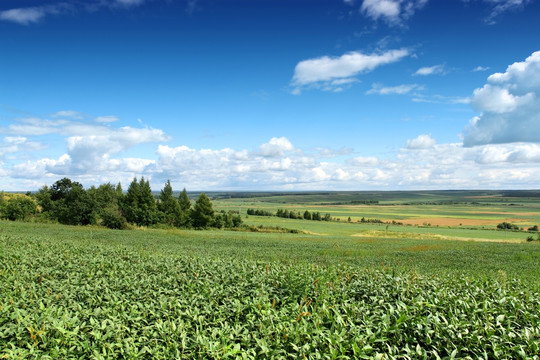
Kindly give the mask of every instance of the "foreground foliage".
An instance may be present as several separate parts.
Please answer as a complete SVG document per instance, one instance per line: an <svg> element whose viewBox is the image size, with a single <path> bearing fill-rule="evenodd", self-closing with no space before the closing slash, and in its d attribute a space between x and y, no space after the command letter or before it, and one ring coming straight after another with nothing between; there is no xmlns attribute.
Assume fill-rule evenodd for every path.
<svg viewBox="0 0 540 360"><path fill-rule="evenodd" d="M291 358L325 359L368 358L538 358L540 337L540 297L535 286L508 278L504 272L492 279L476 276L457 276L451 273L430 276L413 271L379 266L341 263L336 256L323 261L313 256L297 257L301 250L281 252L273 241L279 238L284 247L300 245L293 235L278 234L271 238L234 233L229 236L247 236L244 241L233 241L216 233L132 231L122 232L54 226L9 223L0 233L0 358L161 358ZM306 245L313 252L319 245Z"/></svg>

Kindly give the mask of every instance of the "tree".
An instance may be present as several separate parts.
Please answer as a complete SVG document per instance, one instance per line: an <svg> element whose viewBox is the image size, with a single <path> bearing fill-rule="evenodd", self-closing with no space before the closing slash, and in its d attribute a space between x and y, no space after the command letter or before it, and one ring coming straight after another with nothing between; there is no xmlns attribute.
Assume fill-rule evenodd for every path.
<svg viewBox="0 0 540 360"><path fill-rule="evenodd" d="M212 223L214 212L212 204L210 200L205 193L201 193L199 197L196 201L193 209L191 213L191 217L193 226L197 228L206 228Z"/></svg>
<svg viewBox="0 0 540 360"><path fill-rule="evenodd" d="M191 214L190 216L191 208L191 202L188 196L186 189L184 188L180 194L179 196L179 200L178 200L181 210L181 220L180 225L184 227L190 227L191 225Z"/></svg>
<svg viewBox="0 0 540 360"><path fill-rule="evenodd" d="M73 182L68 178L64 178L54 183L48 191L50 194L50 200L52 203L52 207L51 211L53 218L57 219L60 223L71 225L86 225L95 223L96 219L96 204L88 193L79 182ZM46 200L49 196L42 196Z"/></svg>
<svg viewBox="0 0 540 360"><path fill-rule="evenodd" d="M160 214L161 221L171 226L181 226L182 218L182 211L180 206L177 200L173 195L173 190L169 180L168 180L164 187L161 191L159 198L158 207Z"/></svg>
<svg viewBox="0 0 540 360"><path fill-rule="evenodd" d="M92 186L88 191L88 192L97 206L97 213L102 222L102 225L114 229L123 229L127 227L127 222L122 213L120 206L123 195L122 193L120 183L116 187L110 183L100 185L98 188ZM120 191L117 190L120 185Z"/></svg>
<svg viewBox="0 0 540 360"><path fill-rule="evenodd" d="M179 203L182 211L187 212L191 207L191 202L187 194L187 192L185 188L184 188L182 192L180 193L179 198Z"/></svg>
<svg viewBox="0 0 540 360"><path fill-rule="evenodd" d="M157 213L156 202L151 190L149 182L142 177L138 182L136 177L135 177L130 184L126 194L123 198L121 209L127 221L141 226L148 226L157 223Z"/></svg>
<svg viewBox="0 0 540 360"><path fill-rule="evenodd" d="M25 195L16 195L18 196L13 196L4 202L3 210L1 216L10 220L24 220L31 215L36 214L37 210L36 204L33 199Z"/></svg>
<svg viewBox="0 0 540 360"><path fill-rule="evenodd" d="M102 225L108 228L113 229L126 229L128 226L127 222L125 218L122 214L118 206L111 204L101 210L101 215Z"/></svg>
<svg viewBox="0 0 540 360"><path fill-rule="evenodd" d="M304 213L303 218L307 220L311 220L312 218L311 214L307 209Z"/></svg>
<svg viewBox="0 0 540 360"><path fill-rule="evenodd" d="M514 231L519 230L519 227L516 225L506 222L502 222L497 225L497 229L504 230L509 230Z"/></svg>
<svg viewBox="0 0 540 360"><path fill-rule="evenodd" d="M119 182L116 187L115 190L117 199L120 201L123 197L124 196L122 187L120 182Z"/></svg>
<svg viewBox="0 0 540 360"><path fill-rule="evenodd" d="M130 184L121 204L121 210L128 223L137 224L140 222L141 214L140 216L139 201L141 192L139 183L135 177Z"/></svg>
<svg viewBox="0 0 540 360"><path fill-rule="evenodd" d="M157 222L157 211L156 202L154 197L148 180L146 180L142 176L139 185L140 183L140 193L139 206L141 210L141 218L140 225L144 225L146 226L154 224Z"/></svg>

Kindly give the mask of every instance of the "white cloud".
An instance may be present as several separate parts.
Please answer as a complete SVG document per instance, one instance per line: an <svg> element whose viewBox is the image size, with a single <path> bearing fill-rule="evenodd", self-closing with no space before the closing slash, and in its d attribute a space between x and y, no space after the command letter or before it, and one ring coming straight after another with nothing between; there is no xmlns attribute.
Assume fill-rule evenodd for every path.
<svg viewBox="0 0 540 360"><path fill-rule="evenodd" d="M325 56L301 61L296 65L293 78L291 84L293 87L293 93L300 93L302 87L311 86L325 90L330 90L338 88L342 85L358 81L355 77L360 74L371 71L382 65L397 62L409 54L409 50L405 49L398 49L376 54L364 54L360 52L351 52L338 57L333 57Z"/></svg>
<svg viewBox="0 0 540 360"><path fill-rule="evenodd" d="M287 151L291 151L295 148L293 146L287 138L283 137L278 138L274 137L267 143L260 145L261 154L266 157L277 157L282 156Z"/></svg>
<svg viewBox="0 0 540 360"><path fill-rule="evenodd" d="M6 128L0 128L0 133L6 133L15 135L32 136L42 135L54 133L58 132L61 126L65 125L69 123L67 120L49 120L37 118L24 118L26 119L21 119L15 123L10 125Z"/></svg>
<svg viewBox="0 0 540 360"><path fill-rule="evenodd" d="M385 21L390 25L400 25L405 20L411 17L415 12L423 7L427 2L427 0L363 0L360 10L365 15L375 20L381 19Z"/></svg>
<svg viewBox="0 0 540 360"><path fill-rule="evenodd" d="M68 154L71 160L70 173L81 173L99 170L107 161L110 155L119 153L139 144L150 143L157 143L165 141L169 139L161 129L123 127L118 129L98 129L95 135L84 133L81 135L71 136L66 139Z"/></svg>
<svg viewBox="0 0 540 360"><path fill-rule="evenodd" d="M540 142L540 50L530 56L524 61L515 63L509 66L504 73L495 73L488 77L487 83L481 88L475 90L471 99L471 104L481 114L473 118L462 134L466 146L496 143L523 142Z"/></svg>
<svg viewBox="0 0 540 360"><path fill-rule="evenodd" d="M42 20L47 16L52 15L58 15L76 12L80 10L89 12L93 12L105 7L120 7L127 8L140 5L146 1L144 0L114 0L110 1L101 1L81 3L78 7L72 4L65 2L59 2L55 4L21 8L17 8L0 11L0 20L14 22L23 25L28 25L40 22Z"/></svg>
<svg viewBox="0 0 540 360"><path fill-rule="evenodd" d="M427 67L423 67L417 70L413 75L419 75L424 76L444 73L444 65L433 65L435 66Z"/></svg>
<svg viewBox="0 0 540 360"><path fill-rule="evenodd" d="M150 178L154 188L159 189L165 180L170 179L176 189L184 187L195 190L235 190L304 189L319 190L398 189L520 188L530 188L536 186L540 171L540 144L519 143L482 145L473 147L465 147L461 144L438 144L428 135L421 135L407 142L407 146L386 158L369 155L354 155L348 152L330 162L319 152L310 152L297 148L285 137L275 137L256 149L194 149L184 145L175 147L161 144L164 139L161 132L150 129L118 128L94 135L68 137L66 153L56 158L45 157L37 160L26 160L10 165L0 160L0 173L5 174L0 180L0 188L21 190L21 183L36 188L46 183L50 184L62 177L67 176L88 186L108 182L128 184L134 176ZM144 142L157 142L156 152L146 158L122 157L122 150ZM5 137L2 144L26 146L28 141L25 137Z"/></svg>
<svg viewBox="0 0 540 360"><path fill-rule="evenodd" d="M523 96L513 95L508 88L505 88L489 84L487 84L482 88L474 90L474 91L471 103L476 110L497 113L499 114L511 112L517 108L535 100L535 94L531 92L524 95Z"/></svg>
<svg viewBox="0 0 540 360"><path fill-rule="evenodd" d="M317 156L321 158L333 158L348 155L352 153L353 149L346 147L342 148L338 150L334 150L322 147L319 147L315 149L317 152Z"/></svg>
<svg viewBox="0 0 540 360"><path fill-rule="evenodd" d="M466 97L442 96L444 95L434 95L427 97L421 94L416 93L412 99L413 102L420 102L438 104L469 104L471 100L470 98Z"/></svg>
<svg viewBox="0 0 540 360"><path fill-rule="evenodd" d="M42 8L36 7L34 8L19 8L7 10L0 12L0 19L2 20L14 22L24 25L28 25L37 22L44 17L48 13Z"/></svg>
<svg viewBox="0 0 540 360"><path fill-rule="evenodd" d="M95 121L99 123L110 123L115 122L121 120L117 117L115 116L100 116L96 118L95 117Z"/></svg>
<svg viewBox="0 0 540 360"><path fill-rule="evenodd" d="M58 4L21 8L17 8L5 10L0 12L0 20L14 22L23 25L29 25L41 21L45 16L52 15L56 15L68 12L74 9L72 5L65 3L56 3Z"/></svg>
<svg viewBox="0 0 540 360"><path fill-rule="evenodd" d="M416 138L411 140L407 140L407 146L406 144L407 149L425 149L432 148L436 143L435 139L433 139L430 135L426 134L421 134L423 135L420 135Z"/></svg>
<svg viewBox="0 0 540 360"><path fill-rule="evenodd" d="M379 164L379 160L377 157L371 156L358 156L349 160L349 164L350 164L356 167L356 166L363 167L371 167L376 166Z"/></svg>
<svg viewBox="0 0 540 360"><path fill-rule="evenodd" d="M26 153L37 150L42 149L43 145L37 142L29 141L26 137L20 136L5 136L0 143L0 159L2 159L8 155L19 153Z"/></svg>
<svg viewBox="0 0 540 360"><path fill-rule="evenodd" d="M489 67L478 66L472 70L475 72L477 72L486 71L490 69Z"/></svg>
<svg viewBox="0 0 540 360"><path fill-rule="evenodd" d="M509 11L520 9L524 7L530 0L483 0L485 2L492 5L489 15L485 18L485 22L489 24L496 24L496 18L503 13Z"/></svg>
<svg viewBox="0 0 540 360"><path fill-rule="evenodd" d="M386 95L395 94L402 95L410 93L413 89L420 89L419 85L415 84L406 84L395 86L389 87L385 87L381 84L374 83L376 84L372 84L372 88L365 93L368 94L373 94Z"/></svg>

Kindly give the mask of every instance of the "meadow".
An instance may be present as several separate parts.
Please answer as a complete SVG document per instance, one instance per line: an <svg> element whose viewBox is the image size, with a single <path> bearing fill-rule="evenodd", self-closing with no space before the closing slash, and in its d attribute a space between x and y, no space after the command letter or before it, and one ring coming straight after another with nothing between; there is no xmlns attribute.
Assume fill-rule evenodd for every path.
<svg viewBox="0 0 540 360"><path fill-rule="evenodd" d="M444 193L384 195L376 205L346 203L365 199L367 195L345 194L299 194L229 197L213 193L215 208L240 211L248 227L244 231L218 230L149 229L111 230L98 227L0 221L0 358L13 359L81 358L236 359L358 359L430 359L435 358L540 359L540 241L526 242L527 231L496 231L496 223L510 220L525 228L540 223L539 201L533 197L509 197L498 194ZM248 207L274 211L280 208L326 212L341 221L316 221L245 215ZM359 223L361 217L392 221L420 218L423 223L406 225ZM437 225L435 219L474 219L476 224ZM265 232L272 228L297 229L299 233Z"/></svg>

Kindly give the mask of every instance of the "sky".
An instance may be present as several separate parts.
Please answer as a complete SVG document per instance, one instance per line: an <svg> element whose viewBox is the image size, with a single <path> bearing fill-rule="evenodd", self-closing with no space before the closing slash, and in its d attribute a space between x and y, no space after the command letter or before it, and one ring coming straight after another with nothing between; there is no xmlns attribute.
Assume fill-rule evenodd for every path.
<svg viewBox="0 0 540 360"><path fill-rule="evenodd" d="M88 186L108 183L128 185L134 177L149 179L154 191L161 189L168 178L175 190L324 190L538 189L540 172L540 0L88 0L0 1L0 191L32 191L66 177Z"/></svg>

